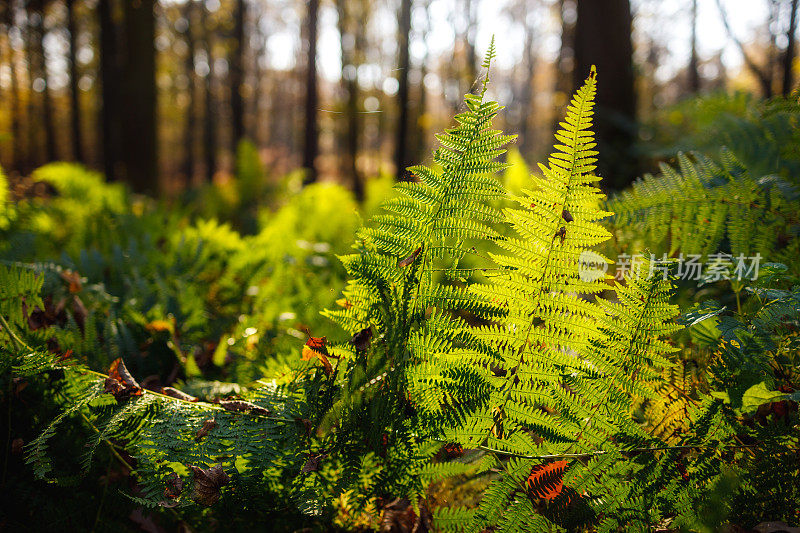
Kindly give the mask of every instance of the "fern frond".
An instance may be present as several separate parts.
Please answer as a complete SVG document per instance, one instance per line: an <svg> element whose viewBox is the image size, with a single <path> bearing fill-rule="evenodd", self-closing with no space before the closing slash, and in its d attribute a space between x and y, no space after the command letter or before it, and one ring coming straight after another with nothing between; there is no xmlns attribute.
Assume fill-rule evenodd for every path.
<svg viewBox="0 0 800 533"><path fill-rule="evenodd" d="M800 207L800 194L794 186L780 177L772 175L760 177L752 176L729 151L723 150L721 154L721 165L700 154L694 154L694 160L684 154L678 154L679 170L662 163L659 176L648 175L609 201L608 208L616 213L612 221L619 227L633 223L644 230L649 243L670 255L680 252L705 257L717 251L749 257L759 255L779 261L786 253L797 252L793 248L785 250L779 235L790 233L792 228L798 224L797 212Z"/></svg>

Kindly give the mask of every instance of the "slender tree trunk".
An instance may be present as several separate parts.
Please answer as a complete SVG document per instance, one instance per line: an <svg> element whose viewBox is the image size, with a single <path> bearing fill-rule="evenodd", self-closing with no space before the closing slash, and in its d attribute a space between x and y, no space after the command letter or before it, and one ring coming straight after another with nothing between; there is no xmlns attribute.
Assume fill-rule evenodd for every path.
<svg viewBox="0 0 800 533"><path fill-rule="evenodd" d="M155 0L124 1L126 51L125 72L123 88L124 101L123 105L125 180L135 192L155 194L159 191L157 168L156 90L155 79Z"/></svg>
<svg viewBox="0 0 800 533"><path fill-rule="evenodd" d="M364 184L357 165L360 131L360 123L358 105L359 93L357 69L363 45L362 32L364 16L364 2L351 0L336 0L339 20L339 30L341 37L342 71L341 77L347 96L345 111L346 120L345 151L346 155L343 159L343 173L349 175L352 185L352 189L357 200L362 201L364 197ZM347 7L358 6L358 11Z"/></svg>
<svg viewBox="0 0 800 533"><path fill-rule="evenodd" d="M217 165L216 150L217 146L216 117L214 95L214 84L213 29L209 27L208 17L209 13L205 0L201 0L203 5L201 12L201 26L204 32L204 44L208 66L208 71L205 78L205 104L203 138L206 178L209 183L213 181Z"/></svg>
<svg viewBox="0 0 800 533"><path fill-rule="evenodd" d="M427 129L426 125L428 122L427 115L427 91L424 80L428 72L427 68L429 55L429 51L427 43L430 30L430 22L429 1L425 3L426 18L426 24L422 34L422 41L425 42L425 53L420 65L420 81L418 87L419 94L415 135L416 141L414 151L414 159L420 161L426 157L427 147Z"/></svg>
<svg viewBox="0 0 800 533"><path fill-rule="evenodd" d="M27 174L44 161L44 157L42 152L43 146L41 139L41 130L40 126L42 122L41 106L37 105L39 99L35 88L37 76L37 62L35 50L36 30L36 14L31 3L25 3L26 12L25 27L23 33L25 44L25 62L27 67L28 95L27 102L26 141L26 163L22 171Z"/></svg>
<svg viewBox="0 0 800 533"><path fill-rule="evenodd" d="M46 160L50 162L58 159L57 153L56 136L53 105L51 95L46 52L44 46L44 42L47 31L45 23L45 12L47 4L45 0L37 0L33 3L36 7L39 18L36 40L37 48L37 56L40 62L38 65L39 75L44 82L42 94L42 104L45 133Z"/></svg>
<svg viewBox="0 0 800 533"><path fill-rule="evenodd" d="M9 53L8 59L10 75L10 96L9 100L11 125L12 145L12 152L9 161L9 169L14 170L19 170L19 166L22 159L23 147L20 124L21 112L19 97L19 82L17 76L17 67L15 50L10 45L8 49ZM6 27L9 31L15 24L15 15L16 3L12 0L6 6L4 14Z"/></svg>
<svg viewBox="0 0 800 533"><path fill-rule="evenodd" d="M737 45L743 57L745 64L748 68L756 77L762 89L763 96L769 99L773 94L772 79L773 70L770 62L765 69L762 69L753 59L749 54L742 41L735 36L730 26L726 12L720 0L716 0L716 2L721 19L729 38ZM768 49L768 55L771 55L772 49ZM772 18L772 12L769 17Z"/></svg>
<svg viewBox="0 0 800 533"><path fill-rule="evenodd" d="M479 60L476 53L475 43L477 26L477 7L478 3L474 0L464 0L464 13L467 18L465 31L463 36L463 40L465 51L465 64L467 72L467 82L468 92L472 92L477 90L479 86L477 82L479 67Z"/></svg>
<svg viewBox="0 0 800 533"><path fill-rule="evenodd" d="M121 139L118 126L119 120L120 101L119 96L120 61L117 38L118 28L114 20L114 6L111 0L99 0L97 5L99 29L99 76L102 86L100 108L100 136L102 147L103 168L107 179L111 182L120 178L117 171L120 161L120 145Z"/></svg>
<svg viewBox="0 0 800 533"><path fill-rule="evenodd" d="M234 16L234 34L231 55L230 83L231 113L231 126L232 130L231 143L231 153L236 157L238 142L245 137L244 126L244 110L243 93L245 42L245 27L246 5L245 0L236 0Z"/></svg>
<svg viewBox="0 0 800 533"><path fill-rule="evenodd" d="M623 189L634 180L639 171L634 149L636 125L636 107L631 36L632 22L629 0L607 0L602 2L582 1L577 2L577 18L575 34L575 60L574 85L579 86L588 74L592 65L596 65L599 79L596 103L596 130L600 155L598 159L598 175L603 176L607 187L618 190Z"/></svg>
<svg viewBox="0 0 800 533"><path fill-rule="evenodd" d="M195 63L196 45L194 37L194 28L196 21L194 0L187 0L184 9L184 17L187 22L185 36L187 47L187 54L185 67L189 85L189 98L186 113L186 119L184 137L184 155L183 172L186 178L187 186L192 186L194 175L194 165L196 156L195 149L195 138L197 103L197 82L195 70Z"/></svg>
<svg viewBox="0 0 800 533"><path fill-rule="evenodd" d="M396 151L395 160L397 181L406 181L409 177L406 168L408 164L407 144L408 136L409 106L409 76L410 64L409 41L411 26L411 18L412 0L402 0L399 21L399 27L398 46L399 50L398 73L399 80L398 99L399 115L396 136Z"/></svg>
<svg viewBox="0 0 800 533"><path fill-rule="evenodd" d="M695 93L699 92L700 88L700 79L698 65L697 40L697 0L692 0L691 14L692 18L691 37L691 47L689 67L688 71L689 83L689 88L690 92Z"/></svg>
<svg viewBox="0 0 800 533"><path fill-rule="evenodd" d="M41 124L44 128L45 146L45 161L56 161L56 146L52 104L49 95L49 87L45 52L43 44L45 33L44 23L45 5L44 0L31 0L29 4L30 45L29 46L30 56L33 63L29 66L32 77L32 88L34 92L39 94L39 100L41 111Z"/></svg>
<svg viewBox="0 0 800 533"><path fill-rule="evenodd" d="M567 0L559 0L557 6L557 17L562 21L560 38L561 42L556 62L557 71L554 92L555 101L553 123L552 129L557 130L572 91L574 67L575 21L566 17L567 6L574 10L574 3Z"/></svg>
<svg viewBox="0 0 800 533"><path fill-rule="evenodd" d="M85 155L83 149L83 143L81 121L80 99L79 84L79 72L76 55L77 47L77 27L75 17L75 0L67 0L66 4L67 12L68 46L68 56L70 75L70 107L72 155L75 160L81 162L85 162Z"/></svg>
<svg viewBox="0 0 800 533"><path fill-rule="evenodd" d="M524 73L520 102L521 113L520 124L520 134L521 138L520 151L523 155L527 156L533 147L534 141L529 117L533 114L531 109L533 102L533 85L535 73L534 36L534 29L530 25L526 23L525 28L525 49L523 53Z"/></svg>
<svg viewBox="0 0 800 533"><path fill-rule="evenodd" d="M317 56L317 25L319 0L308 0L307 4L308 8L307 19L308 48L306 80L305 121L305 137L303 157L303 167L307 170L304 179L304 184L309 184L315 182L317 178L315 163L318 152L318 123L317 119L318 97L316 56Z"/></svg>
<svg viewBox="0 0 800 533"><path fill-rule="evenodd" d="M792 0L790 15L790 23L787 32L787 46L783 60L783 81L782 92L784 96L788 96L792 90L793 86L793 64L795 57L797 20L798 0Z"/></svg>
<svg viewBox="0 0 800 533"><path fill-rule="evenodd" d="M264 69L262 65L265 61L266 38L261 25L263 13L263 8L260 14L257 15L253 25L256 48L252 54L253 89L252 96L249 103L249 114L250 118L249 125L246 124L247 135L255 142L256 146L263 146L263 140L260 135L261 127L261 94L263 89L262 80L264 73Z"/></svg>

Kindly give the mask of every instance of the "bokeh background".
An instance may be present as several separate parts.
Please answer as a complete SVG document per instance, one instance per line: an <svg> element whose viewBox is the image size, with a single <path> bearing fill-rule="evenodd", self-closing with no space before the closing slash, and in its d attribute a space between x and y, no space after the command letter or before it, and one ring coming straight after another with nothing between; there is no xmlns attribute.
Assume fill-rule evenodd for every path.
<svg viewBox="0 0 800 533"><path fill-rule="evenodd" d="M680 127L682 118L672 105L695 93L742 92L766 97L790 91L796 78L797 0L64 0L4 0L0 6L0 161L7 174L25 174L51 160L74 160L104 172L109 180L125 181L134 191L175 196L200 184L226 181L236 173L236 152L242 140L249 140L273 180L293 169L305 168L305 181L334 180L349 186L360 200L369 177L386 174L403 178L406 165L426 160L435 140L432 133L447 126L466 92L475 90L484 74L479 64L494 34L499 55L492 72L491 95L506 106L499 126L519 136L517 147L525 159L535 160L548 149L554 124L563 113L567 96L595 63L599 71L600 172L608 189L620 189L646 170L656 155L647 146L659 132L654 124Z"/></svg>

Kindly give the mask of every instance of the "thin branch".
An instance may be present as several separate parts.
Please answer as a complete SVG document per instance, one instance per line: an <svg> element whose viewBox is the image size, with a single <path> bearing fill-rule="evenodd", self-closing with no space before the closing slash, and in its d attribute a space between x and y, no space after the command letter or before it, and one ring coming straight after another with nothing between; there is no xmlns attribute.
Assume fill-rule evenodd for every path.
<svg viewBox="0 0 800 533"><path fill-rule="evenodd" d="M760 82L765 93L764 96L767 97L771 96L772 89L771 85L771 81L765 72L755 62L747 52L742 41L737 38L733 32L728 19L727 14L722 4L721 0L715 0L725 29L728 36L738 47L748 68L756 75Z"/></svg>

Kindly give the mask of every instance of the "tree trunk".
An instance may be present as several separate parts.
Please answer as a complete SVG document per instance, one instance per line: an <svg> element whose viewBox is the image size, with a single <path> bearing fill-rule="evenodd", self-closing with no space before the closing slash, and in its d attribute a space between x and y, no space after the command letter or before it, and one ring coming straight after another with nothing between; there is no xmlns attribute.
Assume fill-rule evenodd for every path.
<svg viewBox="0 0 800 533"><path fill-rule="evenodd" d="M305 137L303 157L303 166L306 171L303 183L308 184L315 182L317 178L315 163L318 152L318 124L317 119L318 97L316 56L317 48L317 25L319 0L308 0L307 26L308 46L306 81L305 119Z"/></svg>
<svg viewBox="0 0 800 533"><path fill-rule="evenodd" d="M796 53L795 48L796 38L797 20L798 0L792 0L790 15L790 23L787 32L787 46L783 60L783 77L782 94L787 97L793 89L793 70L792 68Z"/></svg>
<svg viewBox="0 0 800 533"><path fill-rule="evenodd" d="M533 85L535 73L535 64L536 60L534 52L534 29L527 22L525 25L525 49L523 53L524 78L521 92L520 105L521 112L520 123L520 151L524 156L528 156L533 147L534 143L533 134L530 123L530 117L533 113L531 108L533 103Z"/></svg>
<svg viewBox="0 0 800 533"><path fill-rule="evenodd" d="M114 20L114 14L112 0L98 0L99 46L99 69L98 76L102 84L100 108L100 136L102 147L103 168L107 179L113 181L120 178L117 171L120 163L120 145L121 139L118 126L119 122L120 101L119 96L120 61L117 38L118 28Z"/></svg>
<svg viewBox="0 0 800 533"><path fill-rule="evenodd" d="M33 62L30 66L32 77L32 89L40 94L39 101L41 109L41 124L44 128L45 144L45 161L53 161L57 159L56 150L55 131L52 104L49 94L49 84L44 46L43 45L45 34L44 22L45 6L44 0L33 0L29 3L30 45L31 58Z"/></svg>
<svg viewBox="0 0 800 533"><path fill-rule="evenodd" d="M124 102L122 109L123 117L125 180L135 192L154 194L160 191L156 163L157 152L155 57L155 0L137 0L136 2L124 0L126 55L123 90Z"/></svg>
<svg viewBox="0 0 800 533"><path fill-rule="evenodd" d="M40 108L37 104L36 92L34 88L36 77L37 62L35 58L35 15L31 9L31 5L23 3L25 7L25 26L22 32L25 45L25 61L27 68L28 95L27 102L27 118L25 126L26 132L26 160L23 169L23 173L27 174L43 161L41 134L40 126L42 119Z"/></svg>
<svg viewBox="0 0 800 533"><path fill-rule="evenodd" d="M424 81L428 72L427 67L429 60L429 55L428 38L431 28L430 9L430 2L426 0L425 4L426 22L422 34L422 40L426 46L424 55L420 65L420 81L418 87L419 94L418 101L416 126L414 130L416 141L414 151L414 158L417 162L423 160L427 155L427 129L426 124L429 122L426 115L427 107L427 92Z"/></svg>
<svg viewBox="0 0 800 533"><path fill-rule="evenodd" d="M14 48L10 46L8 47L9 55L8 59L10 75L10 110L12 145L12 151L9 161L9 170L19 170L19 166L22 159L23 148L20 123L21 113L19 102L19 84L17 76L16 63L16 56ZM16 7L15 2L11 1L6 6L4 12L4 17L7 30L10 30L15 24L15 11Z"/></svg>
<svg viewBox="0 0 800 533"><path fill-rule="evenodd" d="M245 0L236 0L234 15L234 32L230 63L231 67L230 71L231 125L231 152L235 159L239 141L245 137L244 126L244 112L243 93L245 42L245 27L246 5Z"/></svg>
<svg viewBox="0 0 800 533"><path fill-rule="evenodd" d="M360 123L358 105L359 94L357 69L363 44L363 38L364 2L349 0L337 0L336 4L339 18L339 30L341 38L342 70L341 78L347 94L345 109L346 120L345 149L346 155L343 159L343 173L349 175L355 197L358 201L362 201L364 197L364 184L357 167L357 161L360 132ZM348 10L348 6L358 6L359 11Z"/></svg>
<svg viewBox="0 0 800 533"><path fill-rule="evenodd" d="M631 35L632 24L629 0L607 0L603 2L577 1L577 18L575 34L575 58L574 85L579 86L588 75L592 65L596 65L598 73L598 89L596 101L596 131L598 142L598 175L605 177L604 184L609 188L619 190L624 188L632 182L638 173L638 162L634 152L636 124L636 110Z"/></svg>
<svg viewBox="0 0 800 533"><path fill-rule="evenodd" d="M399 21L399 26L398 46L399 50L398 73L399 78L398 99L399 114L396 136L396 151L395 160L397 181L406 181L409 177L407 170L408 162L407 145L409 113L409 75L410 65L409 40L411 25L411 16L412 0L402 0Z"/></svg>
<svg viewBox="0 0 800 533"><path fill-rule="evenodd" d="M75 160L81 162L85 162L85 155L83 149L83 143L81 121L79 82L79 71L76 57L77 45L77 27L75 17L75 0L66 0L67 18L68 42L68 54L70 85L70 109L71 129L72 155Z"/></svg>
<svg viewBox="0 0 800 533"><path fill-rule="evenodd" d="M568 0L559 0L556 7L558 19L562 20L560 38L561 42L556 62L557 71L554 92L554 113L552 130L557 130L564 114L572 88L574 71L575 21L566 17L566 8L575 9L575 2L568 2Z"/></svg>
<svg viewBox="0 0 800 533"><path fill-rule="evenodd" d="M692 17L691 38L691 46L690 59L688 71L689 85L690 92L695 93L699 92L700 88L700 79L698 67L697 40L697 0L692 0L691 17Z"/></svg>
<svg viewBox="0 0 800 533"><path fill-rule="evenodd" d="M192 186L194 175L194 165L196 156L195 149L195 138L197 103L197 85L195 60L196 46L194 35L195 19L195 0L187 0L184 9L184 17L187 22L185 36L187 47L187 53L185 67L188 79L189 98L186 113L186 119L184 137L184 157L183 172L185 176L187 186Z"/></svg>
<svg viewBox="0 0 800 533"><path fill-rule="evenodd" d="M479 67L479 60L476 53L475 44L477 25L477 12L478 2L474 0L464 0L464 12L466 17L466 25L463 37L463 43L465 51L465 62L467 78L467 92L474 92L478 90L479 85L477 82Z"/></svg>
<svg viewBox="0 0 800 533"><path fill-rule="evenodd" d="M216 119L214 95L214 84L213 29L209 27L208 15L209 11L205 0L201 0L203 5L201 11L201 27L204 32L204 44L208 66L208 71L205 77L205 102L203 138L206 180L211 183L216 172L217 161L216 154L217 143L216 128Z"/></svg>
<svg viewBox="0 0 800 533"><path fill-rule="evenodd" d="M266 62L266 48L267 40L261 25L263 13L263 8L254 21L254 36L257 44L252 56L253 80L253 89L252 96L249 103L249 112L250 118L249 125L246 124L245 129L249 138L251 138L258 147L265 145L261 133L261 99L263 87L264 65Z"/></svg>

